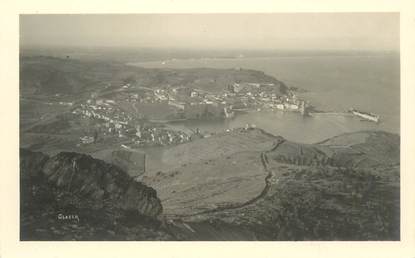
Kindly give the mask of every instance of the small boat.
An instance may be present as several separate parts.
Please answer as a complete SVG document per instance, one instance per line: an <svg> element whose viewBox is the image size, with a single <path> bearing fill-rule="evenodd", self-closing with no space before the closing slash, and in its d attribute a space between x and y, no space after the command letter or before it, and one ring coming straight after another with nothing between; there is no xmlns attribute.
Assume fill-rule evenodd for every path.
<svg viewBox="0 0 415 258"><path fill-rule="evenodd" d="M378 123L380 118L380 116L376 114L371 113L362 111L352 108L348 111L350 112L354 115L359 117L368 121L370 121Z"/></svg>

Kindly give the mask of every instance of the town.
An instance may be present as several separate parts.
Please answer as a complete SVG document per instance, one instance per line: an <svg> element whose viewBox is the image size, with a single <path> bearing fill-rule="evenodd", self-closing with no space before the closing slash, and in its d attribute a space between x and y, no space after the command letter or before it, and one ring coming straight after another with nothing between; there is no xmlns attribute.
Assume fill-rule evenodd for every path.
<svg viewBox="0 0 415 258"><path fill-rule="evenodd" d="M72 114L79 115L84 118L93 119L95 123L94 125L93 136L86 135L80 138L81 144L90 144L96 142L99 137L104 138L108 138L115 137L132 139L134 144L138 146L161 146L182 143L190 140L190 136L182 132L165 128L159 125L143 125L143 123L136 120L125 112L110 104L115 102L109 100L92 103L90 100L88 104L82 104L77 108L72 111Z"/></svg>
<svg viewBox="0 0 415 258"><path fill-rule="evenodd" d="M90 98L84 103L75 104L71 113L94 121L93 133L80 137L80 144L92 144L100 138L116 137L131 140L131 144L137 147L148 146L163 146L183 143L191 140L195 137L205 137L198 129L190 134L168 126L169 122L191 120L230 119L240 112L254 112L264 110L295 112L305 116L308 114L309 104L305 101L296 97L294 91L289 91L285 94L280 94L273 83L236 82L226 86L221 92L213 93L197 88L183 86L173 87L169 85L153 88L144 87L127 83L114 90L91 94ZM72 106L72 103L62 103L62 105Z"/></svg>

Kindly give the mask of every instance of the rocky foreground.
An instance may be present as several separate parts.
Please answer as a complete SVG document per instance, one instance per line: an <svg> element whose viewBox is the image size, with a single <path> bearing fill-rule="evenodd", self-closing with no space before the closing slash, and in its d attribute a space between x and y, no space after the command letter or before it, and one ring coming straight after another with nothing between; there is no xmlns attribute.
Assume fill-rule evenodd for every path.
<svg viewBox="0 0 415 258"><path fill-rule="evenodd" d="M360 132L337 136L317 144L300 144L267 134L259 129L246 130L242 129L226 134L200 140L200 149L197 141L172 151L180 160L172 171L164 171L153 180L150 175L145 181L148 186L133 180L120 168L83 154L64 152L52 157L21 148L21 240L399 240L400 230L400 152L399 136L384 132ZM217 142L227 142L236 146L223 146L224 152L218 156L218 148L223 148ZM184 148L191 151L194 158L179 155ZM256 143L255 151L244 148L252 141ZM255 177L248 177L250 169ZM161 197L157 197L156 190L162 193ZM219 186L223 178L223 189Z"/></svg>
<svg viewBox="0 0 415 258"><path fill-rule="evenodd" d="M131 179L127 173L117 167L83 154L63 152L51 157L38 152L21 149L20 153L21 179L21 240L30 240L136 240L169 239L169 236L155 230L160 224L156 217L162 213L162 206L155 190Z"/></svg>

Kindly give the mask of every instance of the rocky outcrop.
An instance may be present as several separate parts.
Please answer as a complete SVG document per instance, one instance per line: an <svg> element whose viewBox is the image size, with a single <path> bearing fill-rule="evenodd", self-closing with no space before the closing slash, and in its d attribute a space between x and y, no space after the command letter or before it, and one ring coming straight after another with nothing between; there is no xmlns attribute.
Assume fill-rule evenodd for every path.
<svg viewBox="0 0 415 258"><path fill-rule="evenodd" d="M62 195L67 197L66 201L76 208L90 208L94 209L109 208L114 208L126 211L137 211L137 214L154 217L158 215L162 212L162 206L155 190L139 182L134 181L127 173L117 167L83 154L68 152L62 152L50 158L45 155L22 149L20 162L22 179L29 180L37 178L37 184L46 182L58 200ZM31 187L45 187L31 183Z"/></svg>

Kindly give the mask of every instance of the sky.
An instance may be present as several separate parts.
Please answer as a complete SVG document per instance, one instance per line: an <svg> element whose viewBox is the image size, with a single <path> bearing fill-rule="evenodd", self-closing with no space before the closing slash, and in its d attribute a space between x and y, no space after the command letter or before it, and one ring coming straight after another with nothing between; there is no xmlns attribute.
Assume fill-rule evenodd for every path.
<svg viewBox="0 0 415 258"><path fill-rule="evenodd" d="M83 14L62 14L56 15L46 14L20 15L20 46L33 46L126 47L179 48L206 49L276 49L305 50L399 50L399 13L274 13L272 14Z"/></svg>

